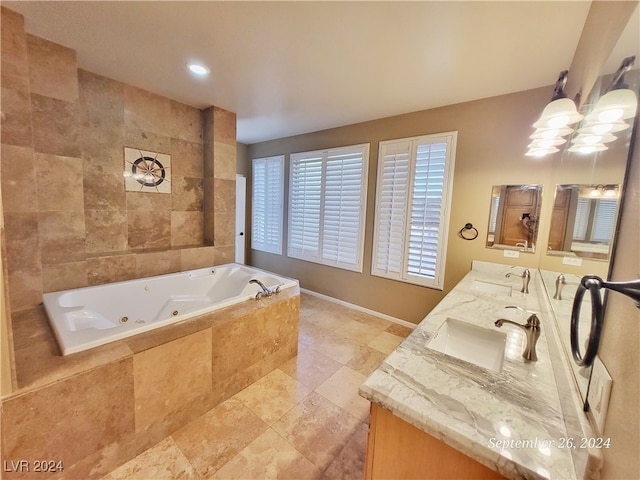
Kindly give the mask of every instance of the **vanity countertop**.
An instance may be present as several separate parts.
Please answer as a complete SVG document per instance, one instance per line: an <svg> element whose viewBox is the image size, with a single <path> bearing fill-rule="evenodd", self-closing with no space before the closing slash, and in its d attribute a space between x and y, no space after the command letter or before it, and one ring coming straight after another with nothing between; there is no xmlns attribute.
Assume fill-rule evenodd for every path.
<svg viewBox="0 0 640 480"><path fill-rule="evenodd" d="M500 330L494 326L495 319L502 318L524 323L529 314L503 307L515 305L530 311L541 312L545 309L540 305L535 278L539 271L531 269L530 294L520 293L522 268L476 261L472 269L459 283L361 385L360 394L368 400L381 406L407 422L509 478L554 478L571 479L577 476L570 447L581 448L581 439L567 433L546 336L553 334L553 327L544 315L539 315L542 332L537 344L538 361L528 362L521 357L526 335L521 328L505 324ZM504 364L501 372L492 371L430 349L426 345L447 318L466 321L488 329L507 333ZM473 285L476 280L514 286L511 296L481 292ZM516 273L511 278L504 278L508 272Z"/></svg>

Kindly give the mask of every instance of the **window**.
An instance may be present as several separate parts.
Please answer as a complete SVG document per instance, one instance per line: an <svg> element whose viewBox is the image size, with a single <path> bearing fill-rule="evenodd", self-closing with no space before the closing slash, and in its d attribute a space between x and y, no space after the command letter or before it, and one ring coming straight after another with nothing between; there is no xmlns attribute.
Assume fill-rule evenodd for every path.
<svg viewBox="0 0 640 480"><path fill-rule="evenodd" d="M379 154L372 270L373 275L439 289L443 289L449 212L457 131L441 134L381 142Z"/></svg>
<svg viewBox="0 0 640 480"><path fill-rule="evenodd" d="M581 197L577 201L576 216L573 234L573 240L597 243L609 243L613 235L613 231L616 217L617 203L617 199L592 199Z"/></svg>
<svg viewBox="0 0 640 480"><path fill-rule="evenodd" d="M289 202L288 242L287 255L291 257L354 271L362 272L362 265L369 144L318 151L291 154Z"/></svg>
<svg viewBox="0 0 640 480"><path fill-rule="evenodd" d="M252 231L251 248L257 250L282 255L283 204L284 178L284 155L270 157L254 159L252 167Z"/></svg>

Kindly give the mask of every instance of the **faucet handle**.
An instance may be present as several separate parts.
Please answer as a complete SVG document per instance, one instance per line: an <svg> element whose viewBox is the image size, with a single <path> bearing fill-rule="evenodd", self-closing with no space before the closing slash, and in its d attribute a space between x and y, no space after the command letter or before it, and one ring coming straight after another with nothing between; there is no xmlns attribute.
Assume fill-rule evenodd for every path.
<svg viewBox="0 0 640 480"><path fill-rule="evenodd" d="M540 325L540 321L536 313L532 312L529 312L532 314L528 317L527 321L527 325L533 327L539 327Z"/></svg>

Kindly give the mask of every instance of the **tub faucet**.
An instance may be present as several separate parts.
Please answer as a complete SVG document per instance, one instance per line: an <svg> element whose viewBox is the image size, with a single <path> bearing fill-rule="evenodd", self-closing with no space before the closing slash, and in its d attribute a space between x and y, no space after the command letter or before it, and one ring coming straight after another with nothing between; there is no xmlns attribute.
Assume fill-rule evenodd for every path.
<svg viewBox="0 0 640 480"><path fill-rule="evenodd" d="M511 324L522 328L525 332L527 341L522 356L525 359L529 361L537 361L536 345L541 332L540 322L535 312L527 312L531 314L527 319L526 324L522 324L506 319L499 319L495 321L495 327L501 327L505 323ZM508 306L504 308L515 308L525 312L527 311L515 306Z"/></svg>
<svg viewBox="0 0 640 480"><path fill-rule="evenodd" d="M522 279L523 283L522 287L521 292L526 294L530 293L528 288L530 280L530 273L529 269L525 269L521 275L520 275ZM516 274L513 273L509 273L505 274L506 279L512 276Z"/></svg>
<svg viewBox="0 0 640 480"><path fill-rule="evenodd" d="M249 284L257 284L261 287L262 291L257 292L255 297L257 301L263 296L270 296L279 293L281 285L279 285L273 289L270 289L265 286L264 283L257 279L253 279L249 281Z"/></svg>
<svg viewBox="0 0 640 480"><path fill-rule="evenodd" d="M556 279L555 284L555 293L553 297L553 299L562 300L561 291L562 293L563 286L567 284L566 283L565 277L563 274L559 274Z"/></svg>

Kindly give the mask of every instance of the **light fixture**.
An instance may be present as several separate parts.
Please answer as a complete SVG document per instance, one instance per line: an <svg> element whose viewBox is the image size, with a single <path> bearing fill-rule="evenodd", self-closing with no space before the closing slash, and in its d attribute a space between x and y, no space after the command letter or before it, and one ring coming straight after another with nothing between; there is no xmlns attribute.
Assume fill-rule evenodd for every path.
<svg viewBox="0 0 640 480"><path fill-rule="evenodd" d="M583 119L583 116L577 112L576 105L574 101L568 98L564 91L564 87L567 81L568 71L566 70L561 72L555 86L551 101L544 109L540 117L532 126L536 129L534 133L530 138L533 140L528 146L527 156L539 157L551 153L559 151L556 146L567 142L563 137L575 131L569 126Z"/></svg>
<svg viewBox="0 0 640 480"><path fill-rule="evenodd" d="M210 73L210 69L203 65L198 63L189 63L188 65L188 69L194 74L200 77L206 76Z"/></svg>
<svg viewBox="0 0 640 480"><path fill-rule="evenodd" d="M589 193L589 197L602 197L602 196L611 198L619 196L617 191L618 187L615 185L604 185L600 184L598 185L594 185Z"/></svg>
<svg viewBox="0 0 640 480"><path fill-rule="evenodd" d="M607 148L604 144L600 143L596 143L594 144L575 144L571 146L568 150L570 152L583 154L587 154L594 153L602 151L607 150Z"/></svg>
<svg viewBox="0 0 640 480"><path fill-rule="evenodd" d="M624 82L624 75L631 67L635 60L635 55L624 59L620 67L614 75L610 86L606 93L599 98L591 112L587 115L583 126L577 130L578 135L572 139L572 145L568 151L580 153L592 153L605 150L609 147L603 144L616 140L614 133L627 129L630 125L623 121L635 117L637 109L637 100L635 92Z"/></svg>

